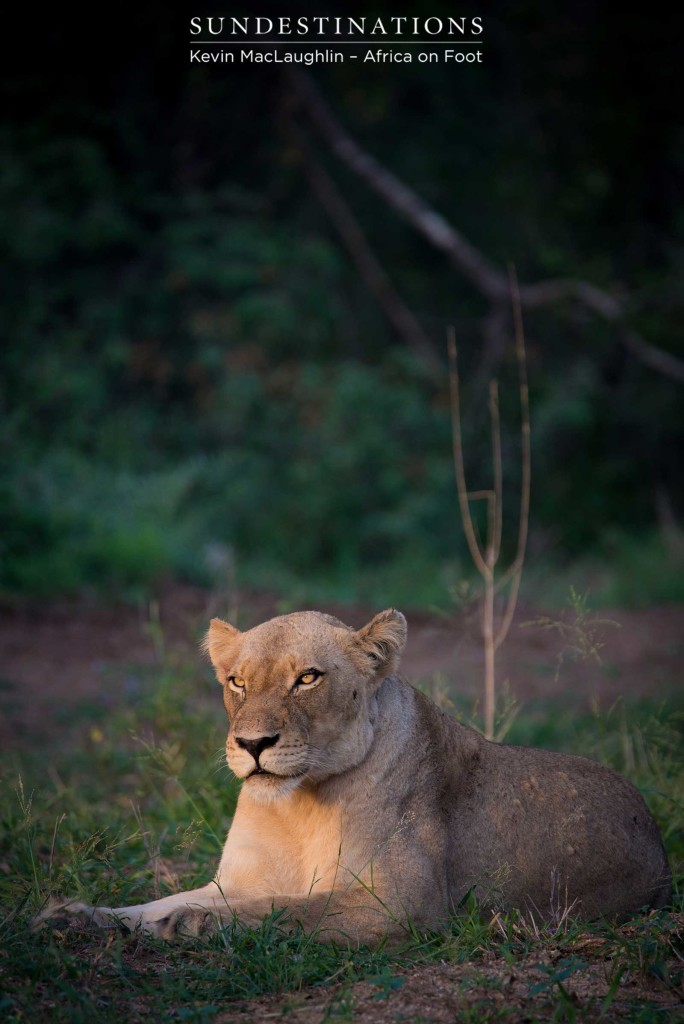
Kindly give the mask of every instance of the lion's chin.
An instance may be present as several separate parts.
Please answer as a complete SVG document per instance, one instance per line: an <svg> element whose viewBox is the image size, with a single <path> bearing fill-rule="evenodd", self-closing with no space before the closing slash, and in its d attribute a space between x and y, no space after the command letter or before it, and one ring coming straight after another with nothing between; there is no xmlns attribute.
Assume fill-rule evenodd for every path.
<svg viewBox="0 0 684 1024"><path fill-rule="evenodd" d="M250 774L243 782L243 792L248 793L251 798L260 803L274 803L290 796L299 786L304 778L303 774L295 776L281 776L261 771Z"/></svg>

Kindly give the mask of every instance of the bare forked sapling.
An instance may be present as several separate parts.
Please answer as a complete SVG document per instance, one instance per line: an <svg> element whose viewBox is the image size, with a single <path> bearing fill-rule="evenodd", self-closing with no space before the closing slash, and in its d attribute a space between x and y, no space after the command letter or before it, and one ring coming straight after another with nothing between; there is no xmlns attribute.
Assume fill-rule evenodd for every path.
<svg viewBox="0 0 684 1024"><path fill-rule="evenodd" d="M524 561L528 533L531 471L529 399L524 338L520 297L515 273L511 268L510 277L521 410L521 483L517 550L511 565L497 577L496 571L500 556L503 526L501 434L497 380L491 380L489 387L489 408L492 443L493 486L489 489L469 493L466 483L462 436L460 390L455 332L452 326L448 333L453 450L458 499L465 536L473 562L483 581L482 631L484 650L484 734L487 739L493 739L496 698L495 664L496 652L507 636L515 611ZM485 500L487 504L486 531L484 545L478 538L471 515L470 501ZM504 611L497 624L495 613L495 595L507 587L508 592Z"/></svg>

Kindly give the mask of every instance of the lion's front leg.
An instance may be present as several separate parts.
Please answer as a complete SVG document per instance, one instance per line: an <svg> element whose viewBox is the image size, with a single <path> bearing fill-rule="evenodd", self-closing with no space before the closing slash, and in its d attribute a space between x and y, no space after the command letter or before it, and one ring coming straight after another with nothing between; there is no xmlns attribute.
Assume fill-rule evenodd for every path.
<svg viewBox="0 0 684 1024"><path fill-rule="evenodd" d="M234 924L255 928L273 911L283 911L283 925L300 925L307 934L313 934L321 941L357 945L361 944L374 945L383 938L404 939L408 934L405 918L392 913L381 900L359 887L344 891L330 891L314 894L298 894L230 900L205 899L165 905L165 900L144 907L140 925L144 931L165 939L211 933L223 926Z"/></svg>
<svg viewBox="0 0 684 1024"><path fill-rule="evenodd" d="M120 908L92 907L78 903L67 904L44 911L38 923L48 918L66 918L68 922L80 921L105 928L119 927L129 931L137 929L162 939L210 934L219 927L235 923L250 927L258 927L262 920L274 910L283 911L287 919L322 941L373 945L383 938L403 939L408 933L404 915L393 913L382 900L360 887L344 891L330 891L321 893L282 895L249 899L229 898L220 891L215 882L203 888L176 894L145 904Z"/></svg>
<svg viewBox="0 0 684 1024"><path fill-rule="evenodd" d="M35 921L38 928L47 920L69 923L82 922L101 928L120 928L127 931L139 930L165 939L183 932L192 935L211 930L215 919L225 920L230 913L227 898L216 883L212 882L200 888L171 895L148 903L124 907L95 907L76 902L52 905L44 910Z"/></svg>

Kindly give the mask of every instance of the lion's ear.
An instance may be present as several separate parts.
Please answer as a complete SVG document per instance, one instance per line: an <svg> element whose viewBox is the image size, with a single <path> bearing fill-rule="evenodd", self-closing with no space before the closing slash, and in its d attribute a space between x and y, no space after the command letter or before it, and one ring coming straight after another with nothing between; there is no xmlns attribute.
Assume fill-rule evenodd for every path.
<svg viewBox="0 0 684 1024"><path fill-rule="evenodd" d="M374 671L382 678L392 674L397 668L407 638L407 623L403 614L395 609L387 609L377 615L366 625L356 632L355 637L360 648L370 661Z"/></svg>
<svg viewBox="0 0 684 1024"><path fill-rule="evenodd" d="M217 673L221 664L230 653L241 633L237 628L222 620L215 618L210 621L209 629L201 644L201 649L208 654Z"/></svg>

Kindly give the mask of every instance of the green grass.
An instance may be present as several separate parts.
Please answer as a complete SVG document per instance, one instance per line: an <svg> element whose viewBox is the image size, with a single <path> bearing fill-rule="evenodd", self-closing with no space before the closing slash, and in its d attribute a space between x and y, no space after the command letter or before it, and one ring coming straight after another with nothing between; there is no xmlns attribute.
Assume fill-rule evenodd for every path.
<svg viewBox="0 0 684 1024"><path fill-rule="evenodd" d="M29 930L30 918L51 894L122 906L200 884L212 876L238 790L221 760L225 728L212 701L205 702L184 666L164 663L159 666L142 674L139 692L115 715L78 719L73 728L55 738L54 746L3 764L0 795L0 1013L6 1021L214 1020L234 1003L280 992L284 1008L308 985L329 993L329 1017L352 1021L360 981L370 982L376 999L399 998L409 965L464 971L460 986L464 1020L518 1020L513 1006L497 1003L491 995L512 972L526 980L526 1020L611 1020L624 1011L624 979L638 980L629 1019L656 1022L666 1016L652 1002L656 992L677 1003L675 988L681 983L682 911L684 777L681 764L683 715L671 707L618 705L605 716L574 717L559 708L526 708L513 725L506 740L586 753L618 768L635 780L660 823L676 879L676 912L652 915L620 928L579 926L566 922L545 931L513 914L490 922L474 904L465 906L448 935L415 936L404 949L351 950L323 945L295 930L275 912L255 931L231 927L211 937L169 945L144 936L93 933L84 928ZM603 989L578 1001L567 987L593 972L603 978Z"/></svg>

